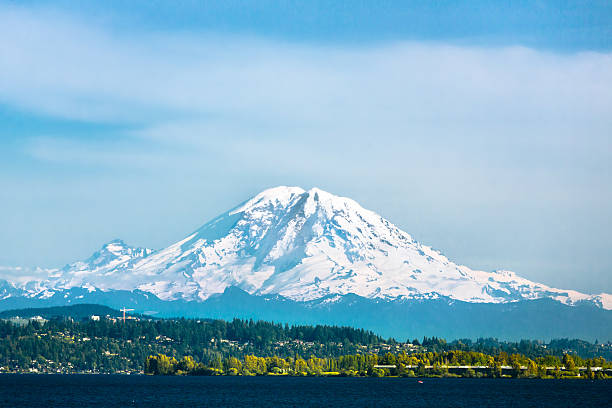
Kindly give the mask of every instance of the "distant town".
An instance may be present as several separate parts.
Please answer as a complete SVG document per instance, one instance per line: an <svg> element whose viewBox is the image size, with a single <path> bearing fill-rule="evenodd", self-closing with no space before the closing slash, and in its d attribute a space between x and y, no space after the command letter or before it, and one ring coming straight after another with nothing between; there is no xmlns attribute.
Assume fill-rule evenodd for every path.
<svg viewBox="0 0 612 408"><path fill-rule="evenodd" d="M118 311L94 305L53 309L52 313L34 314L35 310L4 312L0 321L0 373L109 374L132 374L263 375L271 374L296 375L457 376L517 376L549 378L607 378L612 376L612 344L563 339L548 342L534 341L506 342L495 339L461 340L448 341L435 337L402 341L383 338L369 331L345 327L323 326L291 326L267 322L236 319L230 322L204 319L156 319L140 315L131 315L128 309ZM243 368L251 358L263 359L255 371Z"/></svg>

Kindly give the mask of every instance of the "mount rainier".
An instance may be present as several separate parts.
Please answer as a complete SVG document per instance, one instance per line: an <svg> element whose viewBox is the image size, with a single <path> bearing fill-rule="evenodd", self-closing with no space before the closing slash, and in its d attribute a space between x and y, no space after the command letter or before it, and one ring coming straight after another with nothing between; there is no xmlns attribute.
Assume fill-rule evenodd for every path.
<svg viewBox="0 0 612 408"><path fill-rule="evenodd" d="M526 310L534 309L533 313L552 313L569 325L573 318L582 322L584 338L599 334L610 337L612 330L611 322L612 296L604 293L593 295L553 288L524 279L509 271L483 272L455 264L440 253L416 241L408 234L374 212L364 209L355 201L314 188L307 191L297 187L276 187L265 191L205 224L186 238L160 250L130 247L120 240L111 241L86 260L69 264L60 269L38 269L0 268L0 310L14 307L94 302L111 306L132 305L139 311L163 315L270 318L295 322L318 322L359 325L402 337L433 329L428 334L462 335L504 335L495 327L502 312L503 320L515 316L509 324L523 327L521 335L546 337L564 333L561 327L526 332L525 325L542 319L546 327L547 317L530 317ZM447 327L428 327L418 321L433 314L432 319ZM366 316L384 310L392 315L368 322ZM472 327L473 331L451 329L456 319Z"/></svg>

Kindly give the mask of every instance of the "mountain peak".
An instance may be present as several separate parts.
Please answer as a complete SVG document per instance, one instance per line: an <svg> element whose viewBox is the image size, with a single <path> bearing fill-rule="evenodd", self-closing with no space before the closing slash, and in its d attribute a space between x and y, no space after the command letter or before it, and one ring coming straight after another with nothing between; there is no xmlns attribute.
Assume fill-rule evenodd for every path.
<svg viewBox="0 0 612 408"><path fill-rule="evenodd" d="M308 196L312 196L315 200L340 198L344 198L335 195L316 187L314 187L307 191Z"/></svg>
<svg viewBox="0 0 612 408"><path fill-rule="evenodd" d="M299 209L303 212L305 216L310 216L315 212L317 208L325 208L325 211L330 215L336 211L340 211L352 208L356 211L368 216L374 213L364 209L356 202L351 199L333 194L316 187L306 190L300 187L277 186L263 191L229 212L229 215L234 215L240 213L254 212L283 211L291 207L293 213Z"/></svg>
<svg viewBox="0 0 612 408"><path fill-rule="evenodd" d="M121 240L113 240L85 261L67 265L55 281L49 283L69 287L91 285L103 289L138 289L152 293L162 299L203 300L230 287L236 287L251 294L266 295L275 294L299 301L305 301L352 294L368 298L385 299L418 299L443 297L470 302L510 302L526 299L551 298L570 305L585 301L594 302L605 308L610 308L610 295L594 296L553 288L524 279L510 271L487 272L474 270L454 263L438 252L416 241L408 234L379 215L362 207L351 199L334 195L318 188L306 190L299 187L279 186L261 192L233 209L218 216L181 241L157 251L130 247Z"/></svg>
<svg viewBox="0 0 612 408"><path fill-rule="evenodd" d="M115 239L105 244L97 251L85 261L73 263L65 266L63 270L77 270L81 271L86 270L108 270L119 267L120 265L124 266L132 260L136 258L141 258L150 254L152 250L144 248L139 248L130 246L120 239Z"/></svg>
<svg viewBox="0 0 612 408"><path fill-rule="evenodd" d="M113 239L105 244L101 247L100 252L109 252L114 254L118 254L124 251L129 248L130 248L123 240L119 239Z"/></svg>
<svg viewBox="0 0 612 408"><path fill-rule="evenodd" d="M276 187L270 188L261 192L245 202L230 212L229 214L232 215L243 212L247 212L257 208L261 208L285 206L295 198L303 194L305 190L299 187L280 186Z"/></svg>

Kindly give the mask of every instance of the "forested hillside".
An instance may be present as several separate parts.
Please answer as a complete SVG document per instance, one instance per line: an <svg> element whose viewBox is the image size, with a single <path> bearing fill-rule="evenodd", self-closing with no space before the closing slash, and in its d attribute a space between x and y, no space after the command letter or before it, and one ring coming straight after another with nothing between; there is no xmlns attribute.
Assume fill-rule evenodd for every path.
<svg viewBox="0 0 612 408"><path fill-rule="evenodd" d="M369 361L389 361L390 356L411 356L417 358L409 361L424 365L447 362L456 363L445 354L470 356L472 361L479 364L488 361L498 361L501 365L510 364L512 355L519 355L523 364L528 360L549 366L563 365L564 355L571 355L577 366L586 365L589 358L592 366L604 364L610 357L611 344L597 344L576 340L556 340L546 344L536 341L506 342L490 339L446 341L435 337L401 342L391 339L384 339L371 332L347 327L319 326L292 326L267 322L236 319L232 321L179 319L175 320L140 320L132 318L125 321L112 317L95 320L88 319L80 321L64 318L53 319L48 321L32 320L24 324L15 324L10 321L0 320L0 372L97 372L106 373L129 372L136 373L144 371L148 356L165 356L171 361L181 361L186 355L202 367L214 368L226 365L231 357L244 362L248 355L263 358L278 358L293 362L300 356L322 359L346 359L352 357Z"/></svg>

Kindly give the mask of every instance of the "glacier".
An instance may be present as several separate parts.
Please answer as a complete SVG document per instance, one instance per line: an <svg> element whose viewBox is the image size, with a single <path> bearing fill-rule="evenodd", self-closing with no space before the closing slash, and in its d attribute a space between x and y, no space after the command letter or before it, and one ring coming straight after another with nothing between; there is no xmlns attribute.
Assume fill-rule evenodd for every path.
<svg viewBox="0 0 612 408"><path fill-rule="evenodd" d="M454 263L439 252L414 240L410 235L379 215L362 207L351 199L334 195L317 188L307 189L281 186L266 190L215 218L181 240L165 248L157 250L133 247L120 240L110 241L88 259L69 264L61 268L37 269L0 267L0 300L15 297L46 299L73 289L82 289L86 292L133 291L151 294L163 301L203 302L234 287L254 296L277 295L295 302L335 302L351 294L373 300L393 301L443 299L462 302L503 304L528 300L549 299L570 306L590 304L605 310L612 310L612 294L586 294L571 290L558 289L527 280L510 271L479 271Z"/></svg>

